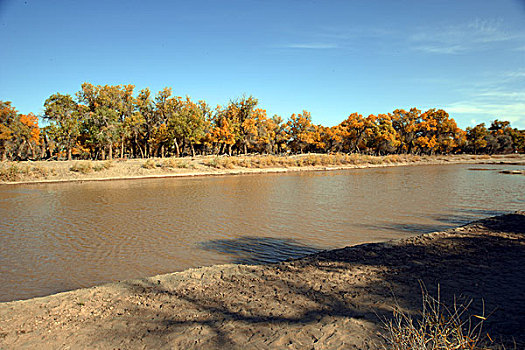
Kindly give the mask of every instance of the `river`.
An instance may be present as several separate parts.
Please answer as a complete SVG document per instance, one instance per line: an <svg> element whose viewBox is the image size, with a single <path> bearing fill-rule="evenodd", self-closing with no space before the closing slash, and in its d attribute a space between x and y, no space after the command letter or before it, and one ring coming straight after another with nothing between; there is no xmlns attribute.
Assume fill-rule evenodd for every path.
<svg viewBox="0 0 525 350"><path fill-rule="evenodd" d="M422 165L414 166L328 171L212 177L159 179L0 186L0 301L23 299L114 281L166 273L199 266L227 263L263 263L298 257L324 249L338 248L365 242L375 242L454 227L479 218L525 209L525 176L498 173L503 169L523 169L523 166L497 165Z"/></svg>

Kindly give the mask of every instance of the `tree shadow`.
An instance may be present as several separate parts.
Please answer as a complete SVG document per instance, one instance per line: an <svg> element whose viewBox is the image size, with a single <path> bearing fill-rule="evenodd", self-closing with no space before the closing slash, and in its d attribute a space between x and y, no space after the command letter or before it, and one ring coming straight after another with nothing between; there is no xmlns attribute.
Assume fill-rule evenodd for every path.
<svg viewBox="0 0 525 350"><path fill-rule="evenodd" d="M518 347L525 346L525 268L525 215L510 214L502 217L487 219L449 234L414 237L403 241L369 244L323 252L300 259L276 264L254 266L232 265L220 268L207 268L151 279L125 282L124 286L130 294L144 302L131 306L126 320L128 327L118 332L111 329L113 338L124 339L137 332L175 346L232 348L265 344L274 336L286 337L283 333L289 332L291 337L304 341L310 348L315 343L321 346L328 344L329 338L351 340L359 337L366 330L373 341L375 332L382 328L381 319L390 316L393 305L398 305L408 312L416 314L421 308L421 283L436 297L439 287L440 299L449 306L456 302L473 300L468 313L479 315L490 314L484 328L492 338L511 344L514 340ZM245 258L246 252L261 251L265 257L268 251L260 246L274 241L263 238L245 241L253 247L247 251L239 246L219 242L209 246L256 262L260 258ZM185 341L193 336L206 342L197 345L172 338L183 333ZM205 327L207 332L196 334L195 330Z"/></svg>
<svg viewBox="0 0 525 350"><path fill-rule="evenodd" d="M384 223L377 225L362 224L360 226L368 229L377 230L389 231L393 233L398 233L421 234L442 231L462 225L467 224L475 220L478 220L494 216L504 215L509 212L480 209L468 209L460 208L449 214L443 214L426 217L436 222L436 223L425 224L411 223Z"/></svg>
<svg viewBox="0 0 525 350"><path fill-rule="evenodd" d="M509 212L482 209L472 208L459 208L454 210L453 214L443 215L435 215L431 218L442 223L451 224L455 226L460 225L464 225L475 220L478 220L490 217L503 215Z"/></svg>
<svg viewBox="0 0 525 350"><path fill-rule="evenodd" d="M375 225L363 224L359 227L364 227L369 230L375 230L388 231L385 236L391 233L402 233L405 235L411 235L428 233L433 232L442 231L450 228L454 226L450 224L436 224L398 223L382 223L384 224Z"/></svg>
<svg viewBox="0 0 525 350"><path fill-rule="evenodd" d="M233 260L232 262L236 264L243 264L256 265L274 263L291 259L297 259L307 255L317 253L324 250L318 247L309 246L292 239L268 237L240 237L233 239L220 239L207 241L199 243L199 248L209 251L214 251L232 256Z"/></svg>

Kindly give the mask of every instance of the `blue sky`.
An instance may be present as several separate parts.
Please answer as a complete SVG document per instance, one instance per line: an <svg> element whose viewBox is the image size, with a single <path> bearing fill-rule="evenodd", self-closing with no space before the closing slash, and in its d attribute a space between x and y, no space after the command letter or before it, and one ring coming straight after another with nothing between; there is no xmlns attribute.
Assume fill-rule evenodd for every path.
<svg viewBox="0 0 525 350"><path fill-rule="evenodd" d="M55 92L74 94L83 82L98 84L134 84L139 89L149 87L155 92L166 86L172 87L175 94L205 100L212 105L225 104L231 99L246 94L255 96L270 115L277 114L285 118L304 109L310 111L314 122L329 126L336 125L354 111L364 115L390 112L397 108L444 108L462 128L497 118L511 121L513 127L525 128L525 0L466 1L330 1L286 0L130 1L63 1L0 0L0 100L10 100L21 113L41 113L44 100Z"/></svg>

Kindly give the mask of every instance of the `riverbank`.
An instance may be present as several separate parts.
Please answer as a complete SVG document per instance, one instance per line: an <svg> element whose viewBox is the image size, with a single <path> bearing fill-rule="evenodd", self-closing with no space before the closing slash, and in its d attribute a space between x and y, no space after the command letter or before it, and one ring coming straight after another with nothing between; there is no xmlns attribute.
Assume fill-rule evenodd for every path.
<svg viewBox="0 0 525 350"><path fill-rule="evenodd" d="M143 279L126 281L62 293L46 297L0 304L0 348L253 348L374 349L380 346L381 317L390 317L393 306L398 305L410 313L422 308L420 282L435 296L439 285L441 300L447 305L453 305L454 296L458 302L473 300L468 313L489 316L483 327L493 340L510 344L515 341L518 349L525 346L525 305L525 211L512 214L481 220L459 228L383 243L367 244L319 253L297 260L267 265L224 265L201 268Z"/></svg>
<svg viewBox="0 0 525 350"><path fill-rule="evenodd" d="M99 181L133 179L174 177L228 175L280 172L334 170L373 167L395 166L425 164L456 164L460 163L475 164L492 164L525 165L525 155L521 154L501 155L463 155L429 156L403 155L373 156L354 154L349 155L341 154L331 155L315 154L288 156L275 156L269 155L221 157L211 156L202 157L141 159L106 161L60 161L8 162L0 163L0 184L52 183L57 182L88 181Z"/></svg>

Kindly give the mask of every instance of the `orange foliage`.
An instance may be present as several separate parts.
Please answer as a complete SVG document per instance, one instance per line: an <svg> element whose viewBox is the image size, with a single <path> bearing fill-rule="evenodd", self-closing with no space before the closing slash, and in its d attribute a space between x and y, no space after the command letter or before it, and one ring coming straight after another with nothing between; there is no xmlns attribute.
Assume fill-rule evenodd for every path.
<svg viewBox="0 0 525 350"><path fill-rule="evenodd" d="M20 122L24 125L29 129L28 141L34 143L38 145L40 144L40 129L38 125L38 117L33 114L34 113L30 113L26 115L20 113Z"/></svg>

